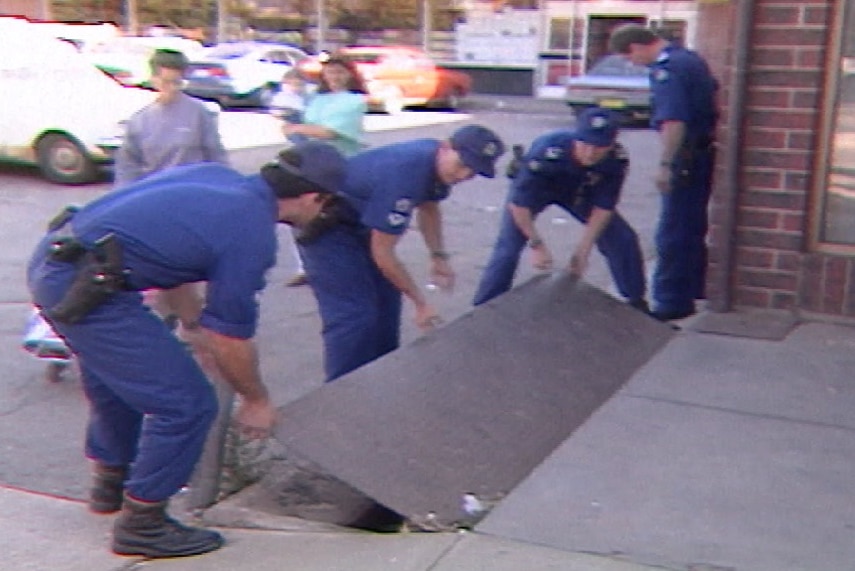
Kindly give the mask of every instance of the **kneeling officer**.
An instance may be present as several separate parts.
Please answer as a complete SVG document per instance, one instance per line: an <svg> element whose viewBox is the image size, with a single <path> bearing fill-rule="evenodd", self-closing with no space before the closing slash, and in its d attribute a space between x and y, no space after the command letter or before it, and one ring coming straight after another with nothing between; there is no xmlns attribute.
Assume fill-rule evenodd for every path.
<svg viewBox="0 0 855 571"><path fill-rule="evenodd" d="M277 222L303 227L313 220L341 186L346 160L328 144L312 142L292 147L256 175L245 176L223 165L207 163L171 168L107 195L55 221L34 252L28 268L28 284L36 305L79 357L83 387L91 404L85 451L96 467L89 509L102 514L122 510L114 525L112 549L119 554L154 558L194 555L217 549L224 541L216 531L184 526L166 515L167 500L189 481L218 408L214 390L190 352L143 303L139 291L155 287L165 290L195 351L212 354L219 371L241 397L235 420L247 434L267 435L276 416L259 372L254 336L258 319L257 294L264 286L264 273L275 263ZM207 281L205 306L185 284Z"/></svg>

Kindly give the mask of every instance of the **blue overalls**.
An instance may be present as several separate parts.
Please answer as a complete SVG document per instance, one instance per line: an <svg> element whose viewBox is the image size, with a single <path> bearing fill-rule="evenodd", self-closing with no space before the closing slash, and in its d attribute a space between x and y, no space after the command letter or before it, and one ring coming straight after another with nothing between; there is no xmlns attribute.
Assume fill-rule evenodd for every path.
<svg viewBox="0 0 855 571"><path fill-rule="evenodd" d="M685 49L669 46L651 66L651 85L653 97L652 126L659 129L664 121L680 121L686 124L686 139L672 166L672 183L670 192L662 195L660 217L655 239L658 259L653 278L654 312L686 314L694 313L694 299L704 299L707 261L706 235L708 228L708 204L711 192L714 157L713 138L717 118L716 101L717 83L703 59L694 52Z"/></svg>
<svg viewBox="0 0 855 571"><path fill-rule="evenodd" d="M380 271L373 260L370 250L370 237L373 230L394 235L401 235L408 229L414 209L424 202L447 199L449 189L437 179L435 163L439 140L422 139L370 149L349 159L339 224L309 243L299 246L310 285L317 300L323 326L325 380L331 381L399 347L402 304L401 293Z"/></svg>
<svg viewBox="0 0 855 571"><path fill-rule="evenodd" d="M615 210L628 166L628 159L622 147L618 145L605 159L590 167L585 167L575 162L571 155L575 133L567 129L545 134L535 140L523 158L521 167L511 183L508 202L530 210L533 218L550 205L557 205L585 224L594 206L608 210ZM620 294L632 302L644 300L646 286L642 255L637 234L616 211L596 243L599 251L605 256L614 281ZM510 289L518 266L520 255L528 239L518 228L506 206L500 224L499 234L491 257L484 271L473 301L474 305L483 304Z"/></svg>
<svg viewBox="0 0 855 571"><path fill-rule="evenodd" d="M132 497L150 502L168 499L188 482L218 408L214 390L188 350L142 302L141 289L174 287L187 282L208 281L206 305L200 320L201 326L226 336L247 339L254 335L257 319L256 293L264 287L264 272L273 265L277 245L275 231L277 204L272 192L259 176L246 177L220 164L204 163L165 170L87 204L66 225L46 235L37 247L28 265L28 284L36 305L47 310L58 304L76 274L76 264L51 260L47 254L51 243L59 237L73 235L87 250L100 238L112 232L123 247L123 265L128 271L126 292L121 290L76 323L50 322L79 357L84 391L91 405L86 441L86 456L106 466L131 466L126 489Z"/></svg>

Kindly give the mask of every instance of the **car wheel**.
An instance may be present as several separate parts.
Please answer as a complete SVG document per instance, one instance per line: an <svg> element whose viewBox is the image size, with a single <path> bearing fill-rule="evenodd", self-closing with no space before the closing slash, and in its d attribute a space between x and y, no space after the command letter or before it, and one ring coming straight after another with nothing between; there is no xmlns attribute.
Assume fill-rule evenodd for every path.
<svg viewBox="0 0 855 571"><path fill-rule="evenodd" d="M64 135L56 134L49 134L42 138L37 144L38 165L45 178L53 182L64 184L80 184L97 180L98 172L97 166L87 154L79 143Z"/></svg>
<svg viewBox="0 0 855 571"><path fill-rule="evenodd" d="M391 115L400 114L404 109L404 99L403 94L400 89L396 87L388 90L384 95L382 107L384 113Z"/></svg>

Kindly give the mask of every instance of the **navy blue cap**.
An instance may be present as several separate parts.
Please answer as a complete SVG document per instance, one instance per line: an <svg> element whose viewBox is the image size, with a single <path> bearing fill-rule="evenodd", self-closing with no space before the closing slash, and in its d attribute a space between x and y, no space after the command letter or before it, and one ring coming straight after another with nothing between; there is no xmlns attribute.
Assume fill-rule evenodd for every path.
<svg viewBox="0 0 855 571"><path fill-rule="evenodd" d="M290 154L298 155L297 166L283 160L278 160L278 166L282 169L291 173L313 184L327 192L333 194L339 194L344 181L347 162L343 155L332 145L319 141L307 141L296 144L288 150Z"/></svg>
<svg viewBox="0 0 855 571"><path fill-rule="evenodd" d="M581 141L599 147L607 147L615 143L620 124L619 117L614 113L606 109L594 107L585 110L577 116L576 127L576 138Z"/></svg>
<svg viewBox="0 0 855 571"><path fill-rule="evenodd" d="M468 125L455 130L450 139L451 145L458 153L463 164L470 168L478 174L490 178L495 177L495 164L497 160L505 151L505 146L501 139L491 130L479 125Z"/></svg>

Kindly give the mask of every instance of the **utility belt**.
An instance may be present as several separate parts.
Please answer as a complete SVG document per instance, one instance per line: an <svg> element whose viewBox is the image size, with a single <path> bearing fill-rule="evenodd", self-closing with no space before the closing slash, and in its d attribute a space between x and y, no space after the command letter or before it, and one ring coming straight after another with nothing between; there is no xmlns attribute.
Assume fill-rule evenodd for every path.
<svg viewBox="0 0 855 571"><path fill-rule="evenodd" d="M73 217L76 212L75 207L67 207L49 223L48 230L56 235L49 245L48 256L52 261L76 265L76 275L62 299L54 306L44 312L50 319L62 323L73 324L79 321L118 292L126 289L128 271L124 269L122 247L112 232L100 238L88 247L82 243L71 233L60 232Z"/></svg>
<svg viewBox="0 0 855 571"><path fill-rule="evenodd" d="M686 137L677 154L676 169L677 182L681 184L685 184L690 182L692 173L694 172L697 166L696 162L700 157L709 156L708 154L713 148L714 139L711 136L706 135L702 136L692 136Z"/></svg>

